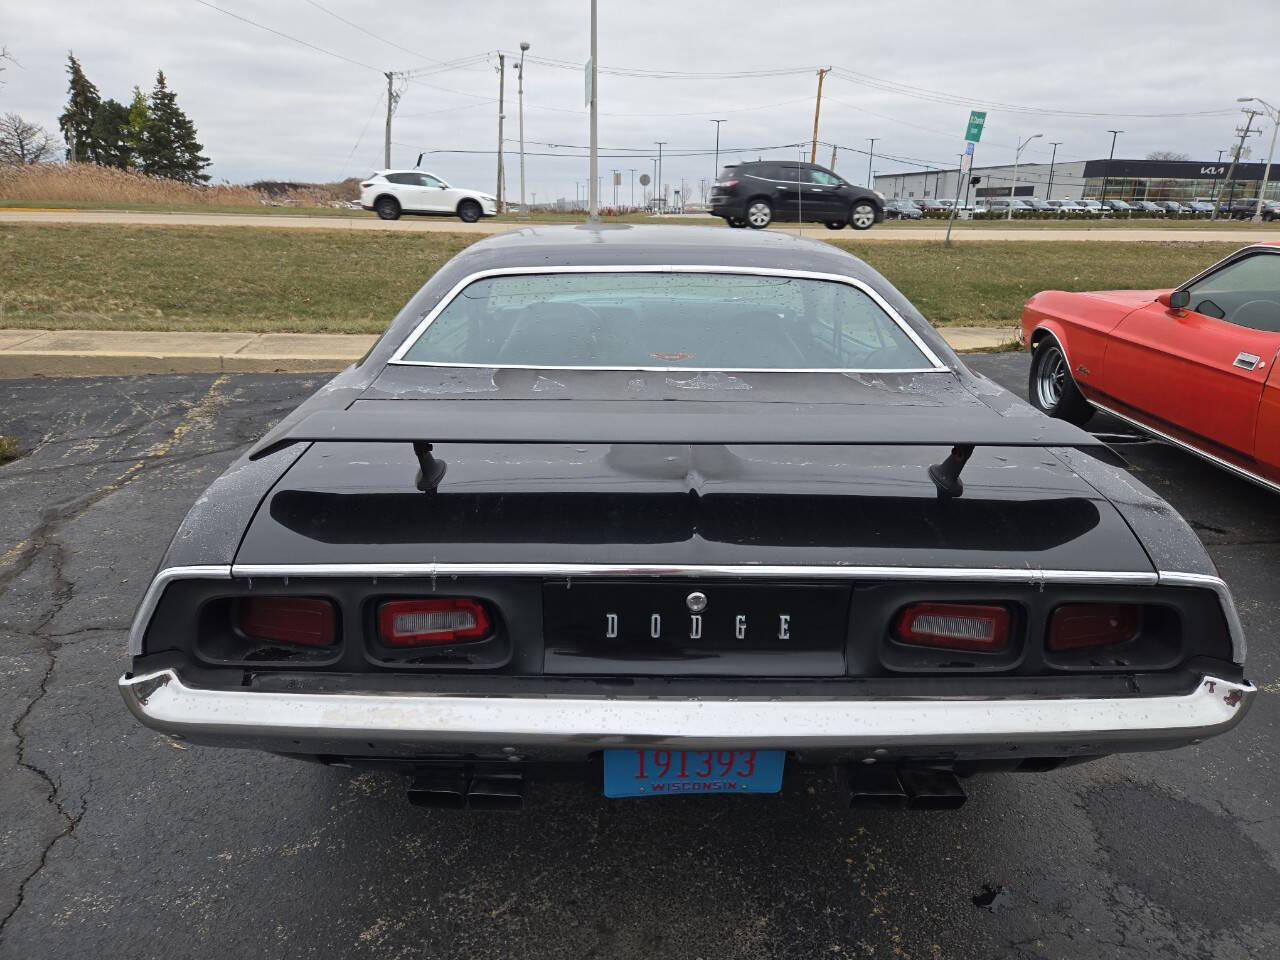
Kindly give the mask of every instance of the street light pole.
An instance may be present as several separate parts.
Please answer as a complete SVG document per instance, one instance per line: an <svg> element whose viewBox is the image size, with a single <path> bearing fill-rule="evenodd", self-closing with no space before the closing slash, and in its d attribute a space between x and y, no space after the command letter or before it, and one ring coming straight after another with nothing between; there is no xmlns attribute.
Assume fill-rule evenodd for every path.
<svg viewBox="0 0 1280 960"><path fill-rule="evenodd" d="M1043 133L1037 133L1018 144L1015 151L1015 162L1013 175L1013 179L1007 213L1007 219L1012 220L1013 204L1016 197L1018 170L1020 154L1025 147L1034 139L1042 137Z"/></svg>
<svg viewBox="0 0 1280 960"><path fill-rule="evenodd" d="M880 138L869 138L870 147L868 157L868 189L874 189L873 182L873 175L872 166L874 155L874 143Z"/></svg>
<svg viewBox="0 0 1280 960"><path fill-rule="evenodd" d="M720 136L720 125L725 121L722 119L712 119L708 121L716 124L715 144L715 155L713 177L713 182L718 178L720 169L718 159Z"/></svg>
<svg viewBox="0 0 1280 960"><path fill-rule="evenodd" d="M1276 141L1277 132L1280 128L1280 110L1260 98L1252 97L1250 98L1238 98L1238 102L1255 102L1263 106L1267 116L1273 124L1273 133L1262 179L1259 187L1257 202L1254 213L1251 219L1254 223L1262 222L1262 207L1264 202Z"/></svg>
<svg viewBox="0 0 1280 960"><path fill-rule="evenodd" d="M598 148L597 134L598 114L597 73L597 0L591 0L590 13L590 167L589 173L591 186L589 221L593 223L599 222Z"/></svg>
<svg viewBox="0 0 1280 960"><path fill-rule="evenodd" d="M1104 176L1104 181L1101 198L1100 202L1105 203L1107 190L1109 183L1110 172L1112 163L1117 135L1126 131L1120 130L1108 130L1113 136L1106 172Z"/></svg>
<svg viewBox="0 0 1280 960"><path fill-rule="evenodd" d="M1063 142L1050 142L1053 149L1051 157L1051 163L1046 194L1046 200L1052 199L1052 189L1056 156L1056 148Z"/></svg>
<svg viewBox="0 0 1280 960"><path fill-rule="evenodd" d="M525 151L523 113L523 69L525 54L530 47L529 42L525 41L519 44L521 55L518 68L519 131L520 165L520 203L521 207L520 216L523 220L529 217L525 194Z"/></svg>
<svg viewBox="0 0 1280 960"><path fill-rule="evenodd" d="M635 178L636 168L628 168L631 175L631 194L630 205L633 210L635 207Z"/></svg>

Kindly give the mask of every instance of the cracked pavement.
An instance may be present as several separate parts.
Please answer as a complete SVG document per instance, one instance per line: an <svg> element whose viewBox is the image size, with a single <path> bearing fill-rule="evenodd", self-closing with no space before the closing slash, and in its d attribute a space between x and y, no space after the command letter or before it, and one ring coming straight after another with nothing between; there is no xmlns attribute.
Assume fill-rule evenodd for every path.
<svg viewBox="0 0 1280 960"><path fill-rule="evenodd" d="M1058 958L1252 958L1280 955L1280 818L1276 809L1280 668L1273 637L1280 610L1280 499L1170 448L1149 442L1122 446L1138 474L1194 523L1235 594L1250 643L1249 675L1262 692L1237 731L1175 752L1114 757L1053 773L992 775L968 781L970 803L954 814L848 811L831 781L816 777L775 798L711 798L642 802L605 801L589 784L546 786L519 815L462 814L409 807L399 777L318 767L268 755L173 743L133 723L114 686L124 667L127 624L162 551L188 506L240 450L324 381L316 376L246 374L0 382L0 410L27 454L0 473L0 958L372 956L441 957L759 957ZM1022 393L1027 358L1009 354L966 358L974 367Z"/></svg>

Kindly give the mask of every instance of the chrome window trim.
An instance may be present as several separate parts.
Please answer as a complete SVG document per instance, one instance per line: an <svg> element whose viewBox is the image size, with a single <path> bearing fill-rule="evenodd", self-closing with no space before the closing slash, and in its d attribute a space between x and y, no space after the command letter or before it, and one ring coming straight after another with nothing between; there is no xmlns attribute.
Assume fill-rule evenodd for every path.
<svg viewBox="0 0 1280 960"><path fill-rule="evenodd" d="M1269 245L1262 243L1254 243L1235 251L1188 280L1172 289L1178 291L1188 289L1194 284L1206 279L1214 273L1239 260L1262 253L1280 254L1280 246Z"/></svg>
<svg viewBox="0 0 1280 960"><path fill-rule="evenodd" d="M461 279L418 323L387 361L388 365L458 368L648 372L807 373L902 373L951 372L914 329L877 291L863 280L843 275L801 270L723 265L561 265L497 268L474 272ZM736 367L580 366L482 363L452 363L403 359L430 325L470 283L493 277L567 273L706 273L753 276L769 276L843 283L867 294L907 336L933 366L905 368L742 368Z"/></svg>
<svg viewBox="0 0 1280 960"><path fill-rule="evenodd" d="M130 628L129 639L129 656L140 656L143 651L143 638L161 596L170 582L179 579L221 579L228 580L232 578L232 567L228 565L204 565L200 566L178 566L165 568L157 572L153 578L136 612Z"/></svg>
<svg viewBox="0 0 1280 960"><path fill-rule="evenodd" d="M291 750L315 743L321 752L335 752L335 744L366 752L370 741L389 740L398 748L426 750L451 745L592 749L638 745L694 749L739 747L797 749L877 747L919 748L997 744L1003 751L1017 745L1113 743L1143 749L1153 742L1186 743L1227 731L1241 721L1257 692L1251 684L1204 675L1189 693L1119 697L856 697L835 699L759 697L666 697L356 693L213 689L189 686L173 668L121 679L117 683L128 708L142 724L162 732L204 742Z"/></svg>
<svg viewBox="0 0 1280 960"><path fill-rule="evenodd" d="M758 577L762 578L799 577L814 579L846 579L855 578L917 580L942 579L967 582L1032 583L1065 583L1155 585L1160 581L1157 572L1123 571L1055 570L1027 568L900 567L896 566L725 564L684 564L676 565L588 563L469 563L427 562L379 564L234 564L230 569L233 578L316 577L448 577L452 576L679 577Z"/></svg>
<svg viewBox="0 0 1280 960"><path fill-rule="evenodd" d="M1165 442L1169 443L1260 486L1274 493L1280 493L1280 483L1275 482L1182 440L1090 398L1085 398L1097 409Z"/></svg>

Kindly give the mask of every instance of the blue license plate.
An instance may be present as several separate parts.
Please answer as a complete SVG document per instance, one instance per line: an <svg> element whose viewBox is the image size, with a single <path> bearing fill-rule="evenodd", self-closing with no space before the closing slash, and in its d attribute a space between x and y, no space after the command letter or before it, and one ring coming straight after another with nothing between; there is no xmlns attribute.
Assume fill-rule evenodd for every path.
<svg viewBox="0 0 1280 960"><path fill-rule="evenodd" d="M738 750L700 751L611 749L604 751L604 793L606 797L686 796L753 793L776 793L780 791L785 755L782 750Z"/></svg>

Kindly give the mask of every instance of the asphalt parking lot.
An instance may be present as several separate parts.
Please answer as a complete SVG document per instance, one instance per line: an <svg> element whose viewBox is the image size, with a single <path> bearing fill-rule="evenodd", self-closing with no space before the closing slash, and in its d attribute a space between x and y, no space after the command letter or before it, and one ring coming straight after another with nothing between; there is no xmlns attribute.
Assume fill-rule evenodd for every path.
<svg viewBox="0 0 1280 960"><path fill-rule="evenodd" d="M541 788L520 814L463 814L410 807L397 777L313 766L272 756L175 744L135 724L114 687L124 667L127 624L169 537L190 504L242 447L323 382L316 376L243 374L0 382L0 410L28 454L0 470L0 958L133 957L605 957L1256 958L1280 956L1280 819L1275 800L1280 764L1280 667L1274 628L1280 616L1280 498L1153 442L1122 445L1138 473L1194 523L1236 596L1250 643L1249 676L1262 690L1240 729L1205 744L1171 753L1116 757L1043 775L1009 774L969 780L970 802L952 813L883 813L846 810L833 782L797 782L783 796L608 802L585 784ZM1022 394L1027 358L1007 354L969 358L975 367Z"/></svg>

